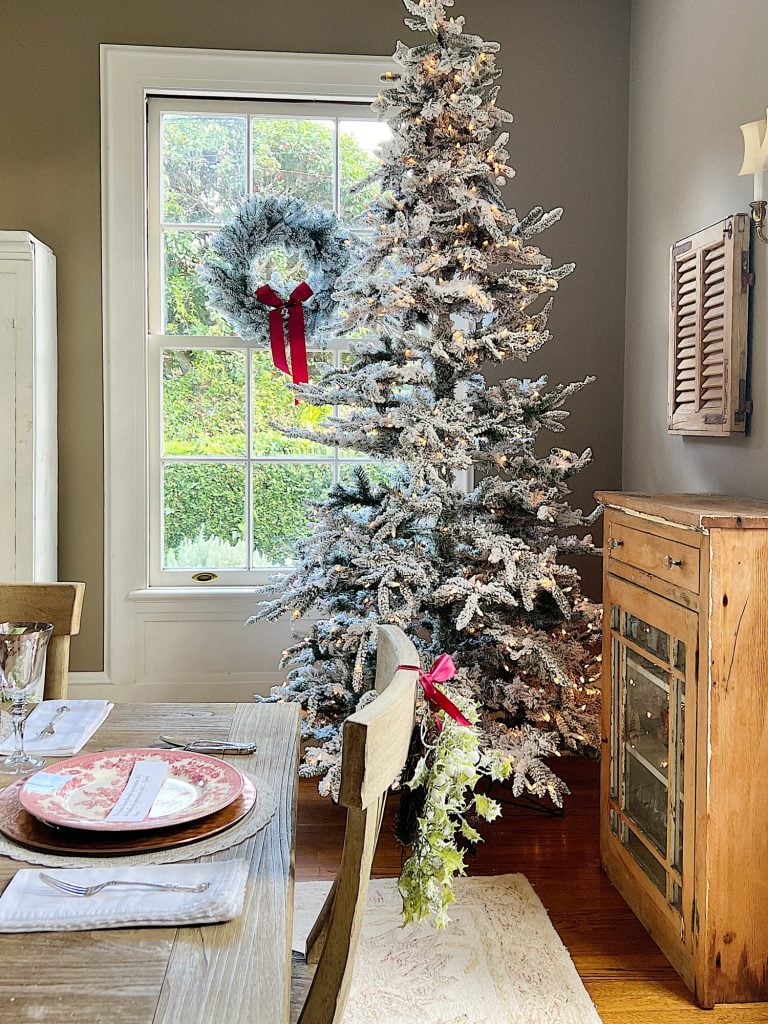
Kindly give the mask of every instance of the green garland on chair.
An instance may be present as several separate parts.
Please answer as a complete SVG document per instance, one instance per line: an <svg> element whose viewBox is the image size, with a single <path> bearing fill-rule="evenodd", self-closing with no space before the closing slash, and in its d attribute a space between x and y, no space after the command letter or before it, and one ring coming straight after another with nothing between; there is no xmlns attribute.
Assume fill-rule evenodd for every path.
<svg viewBox="0 0 768 1024"><path fill-rule="evenodd" d="M423 750L411 777L404 785L412 792L420 789L419 810L412 840L412 852L401 873L399 887L403 902L403 917L406 924L434 917L437 928L443 928L449 922L448 907L454 902L453 883L455 876L466 874L463 846L484 841L471 822L474 817L490 822L501 815L501 806L495 799L474 790L485 776L497 782L507 779L513 770L511 760L497 751L483 751L480 744L480 733L475 724L479 718L478 705L469 698L451 695L454 703L470 722L469 726L461 725L442 711L433 714L428 705L423 705L417 728ZM403 800L407 802L408 794L403 792Z"/></svg>

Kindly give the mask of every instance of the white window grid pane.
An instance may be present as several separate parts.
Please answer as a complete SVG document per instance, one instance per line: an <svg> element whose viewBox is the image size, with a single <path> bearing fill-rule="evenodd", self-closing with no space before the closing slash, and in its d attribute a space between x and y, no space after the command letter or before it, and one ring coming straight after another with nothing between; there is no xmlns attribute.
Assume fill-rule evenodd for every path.
<svg viewBox="0 0 768 1024"><path fill-rule="evenodd" d="M161 448L160 457L163 464L180 463L324 463L375 462L361 453L353 456L340 455L338 445L328 444L329 455L318 455L281 453L276 455L254 454L252 445L253 433L253 399L252 390L253 356L263 354L263 350L245 345L230 344L227 338L225 344L215 344L216 338L205 339L206 345L179 344L179 336L164 336L159 354L172 350L187 351L192 348L210 351L245 351L247 356L246 405L246 436L249 441L249 453L244 455L194 455L190 454L168 455ZM347 348L308 349L308 355L321 355L333 357L328 362L328 370L340 368L343 355L347 352ZM328 416L337 416L340 408L334 404ZM164 440L164 431L160 430L161 447ZM195 336L196 343L203 340ZM336 471L334 482L338 475Z"/></svg>
<svg viewBox="0 0 768 1024"><path fill-rule="evenodd" d="M214 351L245 351L247 362L245 417L245 428L247 443L247 455L167 455L163 450L165 434L161 403L161 418L159 432L161 489L167 465L242 465L245 470L245 496L248 569L253 569L253 467L257 465L325 465L331 469L333 486L338 483L344 466L372 464L373 460L360 453L353 455L342 454L338 445L328 444L328 454L311 455L282 453L277 455L254 454L253 449L254 432L253 415L253 356L264 351L251 346L231 344L221 345L209 344L216 339L206 339L207 344L200 344L201 338L195 338L196 345L180 344L178 336L167 336L161 339L158 351L161 366L164 353L171 350L187 351L191 349ZM336 347L325 349L309 349L307 353L329 356L328 368L339 369L346 348ZM340 408L333 404L328 416L337 416ZM161 520L164 519L164 500L160 505ZM165 536L164 521L161 521L161 537ZM205 566L196 569L216 568Z"/></svg>
<svg viewBox="0 0 768 1024"><path fill-rule="evenodd" d="M242 197L250 193L253 180L253 130L254 122L276 120L303 122L315 121L333 124L332 171L332 183L333 211L339 217L341 210L341 180L340 127L346 122L366 120L361 113L368 108L362 106L360 115L338 115L319 113L312 115L307 114L295 115L288 112L281 114L251 114L245 115L247 119L247 142L245 174ZM218 231L226 223L225 219L204 222L184 221L169 221L164 219L163 214L165 207L165 192L162 178L164 162L163 157L163 121L161 115L159 127L160 133L159 150L160 154L159 169L161 176L159 200L160 230L187 230L202 233ZM361 224L347 225L355 234L370 235L372 231ZM236 111L230 110L217 116L239 116Z"/></svg>
<svg viewBox="0 0 768 1024"><path fill-rule="evenodd" d="M163 451L162 395L155 390L155 400L160 402L159 415L150 412L150 424L154 424L154 452L150 458L151 485L158 490L161 500L152 503L157 512L151 525L153 560L164 564L164 513L162 496L165 467L176 464L234 464L244 466L246 486L245 504L248 566L246 577L253 578L264 572L253 568L253 468L260 464L285 465L326 465L331 468L333 484L338 483L343 467L369 464L376 461L359 454L341 454L338 446L330 444L328 455L262 455L253 453L253 352L261 352L233 335L164 335L166 308L164 260L166 231L188 231L200 235L218 231L226 221L195 222L167 221L162 217L165 209L162 150L162 107L154 121L150 118L150 165L155 177L150 183L149 216L149 339L156 351L156 360L161 364L163 351L169 349L245 350L247 354L246 409L247 454L243 456L168 456ZM283 107L264 113L252 110L246 114L248 122L245 175L243 194L249 194L253 177L253 124L259 120L271 119L333 121L333 210L338 216L341 206L340 127L343 122L364 120L367 107L347 108L343 113L321 110L313 103L313 113ZM233 116L242 114L237 103L216 102L172 104L173 111L184 110L189 113L208 113ZM160 572L172 582L190 581L193 573L216 567L202 566L187 570ZM322 352L332 354L333 366L338 368L346 348L338 341ZM346 226L354 235L363 239L371 236L372 231L358 223ZM233 583L242 582L242 573L229 573ZM162 393L162 372L160 368L158 381ZM151 156L153 147L156 154L153 167ZM338 415L338 408L334 406L331 415Z"/></svg>
<svg viewBox="0 0 768 1024"><path fill-rule="evenodd" d="M200 112L201 113L169 111L161 113L158 126L159 134L158 145L160 156L159 214L159 218L162 228L176 228L180 230L195 228L217 232L223 224L224 220L194 221L168 221L164 217L167 206L164 169L165 165L165 134L164 127L167 116L219 119L231 118L244 121L245 131L245 176L243 184L247 187L247 183L251 180L251 163L252 157L250 123L248 116L231 110Z"/></svg>

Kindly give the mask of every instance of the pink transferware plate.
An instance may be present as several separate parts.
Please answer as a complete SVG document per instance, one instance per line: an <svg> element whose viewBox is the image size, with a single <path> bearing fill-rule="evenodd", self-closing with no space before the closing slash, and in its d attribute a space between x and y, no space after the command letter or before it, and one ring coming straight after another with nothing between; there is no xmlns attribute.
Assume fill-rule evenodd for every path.
<svg viewBox="0 0 768 1024"><path fill-rule="evenodd" d="M80 755L51 765L27 779L19 792L19 801L28 812L47 824L94 831L141 831L164 828L199 819L222 809L237 799L243 790L244 777L233 765L214 757L180 750L161 750L154 748L135 748ZM138 760L167 763L168 773L146 817L136 821L109 821L105 820L120 797Z"/></svg>

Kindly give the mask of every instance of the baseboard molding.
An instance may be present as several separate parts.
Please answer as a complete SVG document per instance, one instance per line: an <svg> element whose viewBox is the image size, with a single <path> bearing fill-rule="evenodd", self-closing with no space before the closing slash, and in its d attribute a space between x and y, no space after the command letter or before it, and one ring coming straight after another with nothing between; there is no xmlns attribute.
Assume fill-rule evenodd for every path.
<svg viewBox="0 0 768 1024"><path fill-rule="evenodd" d="M106 671L95 671L93 672L70 672L68 676L69 687L92 686L109 686L113 685L112 681Z"/></svg>

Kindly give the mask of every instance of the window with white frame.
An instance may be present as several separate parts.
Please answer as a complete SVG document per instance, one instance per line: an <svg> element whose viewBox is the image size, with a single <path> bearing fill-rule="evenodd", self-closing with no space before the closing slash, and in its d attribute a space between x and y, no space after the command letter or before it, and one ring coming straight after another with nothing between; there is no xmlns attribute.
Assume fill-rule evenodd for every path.
<svg viewBox="0 0 768 1024"><path fill-rule="evenodd" d="M356 220L373 193L375 185L353 194L350 189L378 166L374 152L390 131L373 118L368 105L322 101L312 102L155 98L149 100L147 159L148 309L148 436L150 585L196 585L196 577L215 574L217 583L240 585L261 580L266 572L291 564L296 541L307 533L312 501L323 497L333 483L345 479L362 460L359 454L284 436L273 424L314 426L331 410L295 403L284 376L273 367L270 355L235 336L225 320L207 307L196 270L213 235L227 222L246 194L276 187L334 210L352 229L365 233ZM256 273L266 281L274 268L297 282L307 275L296 258L274 251ZM328 365L341 365L348 356L337 343L324 351L310 351L310 376L318 377Z"/></svg>

